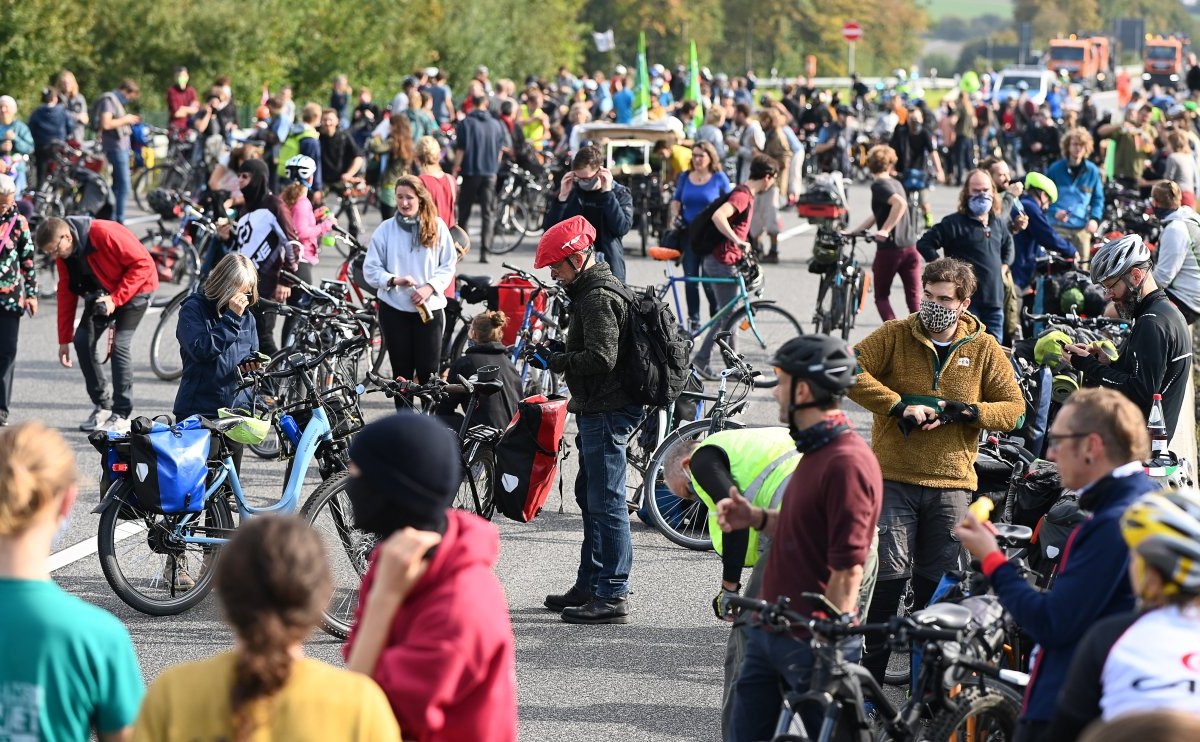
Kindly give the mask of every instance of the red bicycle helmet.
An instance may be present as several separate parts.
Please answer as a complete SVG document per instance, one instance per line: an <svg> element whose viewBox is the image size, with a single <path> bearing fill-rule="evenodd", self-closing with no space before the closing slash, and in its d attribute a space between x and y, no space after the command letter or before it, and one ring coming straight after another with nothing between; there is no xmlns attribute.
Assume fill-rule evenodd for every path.
<svg viewBox="0 0 1200 742"><path fill-rule="evenodd" d="M554 264L574 254L592 248L596 238L596 229L583 216L574 216L555 225L545 232L539 240L534 262L535 269L540 269Z"/></svg>

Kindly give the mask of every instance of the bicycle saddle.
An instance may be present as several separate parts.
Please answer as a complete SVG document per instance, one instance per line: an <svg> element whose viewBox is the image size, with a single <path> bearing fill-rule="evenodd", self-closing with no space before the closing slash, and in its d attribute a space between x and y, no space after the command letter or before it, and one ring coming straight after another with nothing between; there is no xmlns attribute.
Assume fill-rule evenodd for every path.
<svg viewBox="0 0 1200 742"><path fill-rule="evenodd" d="M474 289L483 289L491 286L493 282L493 277L486 275L458 275L457 280Z"/></svg>
<svg viewBox="0 0 1200 742"><path fill-rule="evenodd" d="M972 618L971 610L960 605L949 603L939 603L915 612L911 616L912 620L921 625L956 631L966 627Z"/></svg>

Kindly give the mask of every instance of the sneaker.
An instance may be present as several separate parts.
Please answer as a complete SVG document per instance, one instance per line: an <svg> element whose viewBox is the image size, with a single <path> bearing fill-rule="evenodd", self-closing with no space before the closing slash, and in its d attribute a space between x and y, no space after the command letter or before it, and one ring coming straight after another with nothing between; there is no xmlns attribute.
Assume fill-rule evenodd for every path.
<svg viewBox="0 0 1200 742"><path fill-rule="evenodd" d="M191 589L195 586L195 582L188 572L186 555L179 556L168 556L164 567L162 576L164 581L169 583L173 582L173 586L176 591L186 591Z"/></svg>
<svg viewBox="0 0 1200 742"><path fill-rule="evenodd" d="M592 595L579 590L576 586L572 586L565 594L555 595L556 594L549 595L545 598L544 605L549 609L561 612L566 608L571 607L579 607L587 605L592 599Z"/></svg>
<svg viewBox="0 0 1200 742"><path fill-rule="evenodd" d="M934 218L932 212L926 212L924 215L924 219L925 229L931 229L934 225Z"/></svg>
<svg viewBox="0 0 1200 742"><path fill-rule="evenodd" d="M779 255L777 251L772 251L763 256L761 262L764 264L779 264Z"/></svg>
<svg viewBox="0 0 1200 742"><path fill-rule="evenodd" d="M103 430L114 433L125 434L130 433L130 419L114 412L100 425L96 426L96 430Z"/></svg>
<svg viewBox="0 0 1200 742"><path fill-rule="evenodd" d="M0 427L8 426L8 420L9 412L2 410L0 410Z"/></svg>
<svg viewBox="0 0 1200 742"><path fill-rule="evenodd" d="M87 432L92 432L101 426L101 422L106 416L111 414L109 410L105 409L101 406L97 405L86 420L78 425L80 431Z"/></svg>

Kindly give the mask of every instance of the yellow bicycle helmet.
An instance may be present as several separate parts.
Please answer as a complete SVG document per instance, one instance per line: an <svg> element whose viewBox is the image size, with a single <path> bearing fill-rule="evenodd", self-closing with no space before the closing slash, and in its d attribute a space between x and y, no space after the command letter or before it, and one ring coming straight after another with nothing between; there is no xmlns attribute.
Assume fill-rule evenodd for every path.
<svg viewBox="0 0 1200 742"><path fill-rule="evenodd" d="M1045 175L1037 172L1029 172L1025 178L1024 184L1026 189L1037 189L1047 194L1051 204L1056 203L1058 195L1058 189L1054 181Z"/></svg>
<svg viewBox="0 0 1200 742"><path fill-rule="evenodd" d="M240 423L224 431L224 435L231 440L239 443L253 445L261 443L267 436L271 429L271 420L257 417L242 409L219 408L218 413L218 419L239 418Z"/></svg>
<svg viewBox="0 0 1200 742"><path fill-rule="evenodd" d="M1200 593L1200 493L1191 488L1164 490L1144 495L1128 507L1122 516L1120 524L1123 537L1131 550L1160 572L1168 583L1168 594L1180 592Z"/></svg>

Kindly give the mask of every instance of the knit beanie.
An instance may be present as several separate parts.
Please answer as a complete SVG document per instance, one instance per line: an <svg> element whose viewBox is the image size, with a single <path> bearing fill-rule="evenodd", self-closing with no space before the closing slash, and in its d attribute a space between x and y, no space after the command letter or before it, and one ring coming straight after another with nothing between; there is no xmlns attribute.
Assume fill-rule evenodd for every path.
<svg viewBox="0 0 1200 742"><path fill-rule="evenodd" d="M447 426L432 417L408 412L400 412L368 425L355 435L350 448L350 458L359 472L350 479L348 493L353 506L355 526L382 539L405 527L444 533L447 526L447 511L454 499L462 480L460 447L456 436Z"/></svg>

